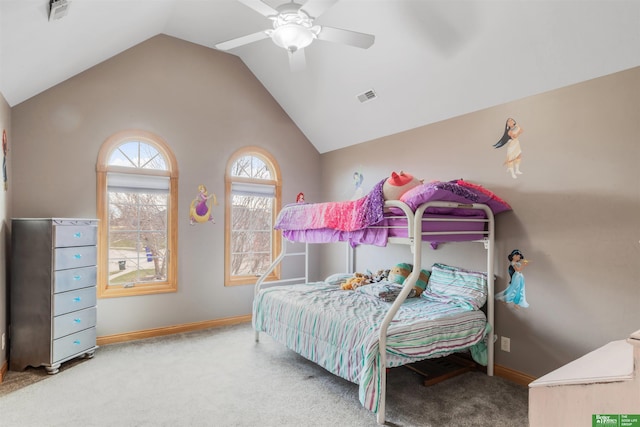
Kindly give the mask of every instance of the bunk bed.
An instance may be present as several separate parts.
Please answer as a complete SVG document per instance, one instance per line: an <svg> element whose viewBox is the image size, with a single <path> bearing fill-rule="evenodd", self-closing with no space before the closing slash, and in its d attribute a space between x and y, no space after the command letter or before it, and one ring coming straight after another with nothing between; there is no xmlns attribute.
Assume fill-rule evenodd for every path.
<svg viewBox="0 0 640 427"><path fill-rule="evenodd" d="M377 414L377 423L385 424L386 369L469 349L475 360L487 366L487 375L493 375L494 270L494 215L510 209L508 204L490 191L469 182L458 180L423 184L403 194L399 200L383 200L380 183L366 196L356 201L329 203L288 205L279 214L276 225L287 241L303 243L305 250L288 252L286 242L282 252L256 283L252 320L258 342L260 332L264 332L283 344L333 373L359 385L359 398L364 407ZM376 286L368 285L353 291L342 290L338 285L348 275L336 274L321 282L308 283L308 243L348 242L350 249L360 244L386 245L390 243L407 245L411 248L413 269L391 302L376 297ZM450 241L476 241L482 243L487 252L487 272L476 272L440 264L432 265L428 288L418 297L407 298L415 294L415 286L423 270L422 259L423 241L433 246ZM301 283L283 285L265 280L286 257L305 257L305 276L278 281L283 282L301 280ZM349 266L353 267L353 251L350 250Z"/></svg>

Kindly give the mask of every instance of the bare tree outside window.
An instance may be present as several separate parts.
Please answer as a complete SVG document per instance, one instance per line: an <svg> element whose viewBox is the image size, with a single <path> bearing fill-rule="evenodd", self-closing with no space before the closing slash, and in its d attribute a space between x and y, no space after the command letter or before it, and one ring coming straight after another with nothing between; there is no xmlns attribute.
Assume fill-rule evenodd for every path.
<svg viewBox="0 0 640 427"><path fill-rule="evenodd" d="M135 286L136 283L142 283L167 280L168 243L167 238L169 202L168 187L164 189L166 178L151 175L119 174L108 174L109 264L109 285ZM138 141L132 141L121 145L111 155L108 165L142 170L166 170L167 166L165 159L155 147Z"/></svg>
<svg viewBox="0 0 640 427"><path fill-rule="evenodd" d="M258 195L263 191L268 193L272 192L273 185L266 185L262 190L259 184L254 184L248 189L237 191L232 186L232 202L231 263L232 275L259 275L270 265L272 256L271 245L272 220L273 216L273 197L265 197ZM241 156L233 165L231 172L233 176L242 177L258 180L272 180L272 173L265 162L254 156Z"/></svg>
<svg viewBox="0 0 640 427"><path fill-rule="evenodd" d="M169 145L158 135L144 130L132 129L118 132L110 136L101 146L96 164L98 228L98 259L97 286L99 298L145 295L173 292L177 292L177 248L178 182L179 174L177 161Z"/></svg>
<svg viewBox="0 0 640 427"><path fill-rule="evenodd" d="M230 162L227 177L229 192L227 196L228 219L230 223L230 228L226 235L228 247L226 281L241 284L255 282L255 278L265 272L273 260L277 245L274 240L273 223L278 206L278 181L273 161L263 152L255 152L249 150Z"/></svg>
<svg viewBox="0 0 640 427"><path fill-rule="evenodd" d="M246 196L232 195L232 255L231 266L233 275L258 275L265 271L271 262L271 243L273 199L268 197Z"/></svg>
<svg viewBox="0 0 640 427"><path fill-rule="evenodd" d="M168 198L166 194L151 194L124 192L109 192L109 230L110 270L117 271L130 271L125 275L111 275L109 285L125 285L138 282L162 281L167 279L167 222Z"/></svg>

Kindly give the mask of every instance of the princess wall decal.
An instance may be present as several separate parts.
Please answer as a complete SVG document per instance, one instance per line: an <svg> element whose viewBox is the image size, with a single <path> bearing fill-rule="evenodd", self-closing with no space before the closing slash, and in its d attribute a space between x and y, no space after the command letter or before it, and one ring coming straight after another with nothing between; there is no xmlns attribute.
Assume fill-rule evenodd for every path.
<svg viewBox="0 0 640 427"><path fill-rule="evenodd" d="M3 130L2 139L3 162L3 174L4 190L7 191L8 189L7 166L7 160L8 146L6 130Z"/></svg>
<svg viewBox="0 0 640 427"><path fill-rule="evenodd" d="M363 174L359 171L355 171L353 174L354 193L351 197L351 200L356 200L364 196L364 191L362 187L363 182L364 178Z"/></svg>
<svg viewBox="0 0 640 427"><path fill-rule="evenodd" d="M520 169L520 165L522 158L522 152L520 144L519 137L522 134L523 130L513 118L508 118L506 121L504 133L501 139L492 146L495 148L500 148L507 144L507 157L504 163L507 167L507 171L511 174L512 178L516 179L523 173Z"/></svg>
<svg viewBox="0 0 640 427"><path fill-rule="evenodd" d="M201 223L210 222L215 223L212 213L212 206L217 204L217 199L214 193L209 196L206 186L201 183L198 187L198 196L191 202L190 209L190 225L194 225L197 223Z"/></svg>
<svg viewBox="0 0 640 427"><path fill-rule="evenodd" d="M515 249L508 255L509 265L508 271L510 276L510 281L507 287L504 291L498 292L495 296L496 300L524 308L529 307L527 300L526 302L525 285L525 279L522 270L530 261L525 258L522 252L518 249Z"/></svg>

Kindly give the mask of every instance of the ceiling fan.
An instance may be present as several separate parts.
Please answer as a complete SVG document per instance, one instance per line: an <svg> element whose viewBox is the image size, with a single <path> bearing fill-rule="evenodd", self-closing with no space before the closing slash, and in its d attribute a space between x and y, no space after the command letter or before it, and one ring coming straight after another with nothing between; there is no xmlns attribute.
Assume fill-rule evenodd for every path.
<svg viewBox="0 0 640 427"><path fill-rule="evenodd" d="M375 36L368 34L326 26L314 25L314 20L339 0L309 0L302 5L293 1L282 4L274 8L260 0L237 0L240 2L265 16L273 21L273 29L269 29L216 44L216 48L222 50L228 50L267 38L271 38L275 44L287 50L288 52L291 70L298 71L305 67L305 59L304 48L310 45L315 39L345 44L365 49L370 47L374 42Z"/></svg>

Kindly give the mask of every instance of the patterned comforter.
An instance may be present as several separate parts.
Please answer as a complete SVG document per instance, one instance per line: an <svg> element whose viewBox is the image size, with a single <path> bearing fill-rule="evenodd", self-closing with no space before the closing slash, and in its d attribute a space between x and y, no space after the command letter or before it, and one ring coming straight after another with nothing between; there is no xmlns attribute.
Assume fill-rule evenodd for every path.
<svg viewBox="0 0 640 427"><path fill-rule="evenodd" d="M383 213L384 199L382 192L384 180L376 184L370 193L363 197L356 200L339 202L330 202L310 204L304 203L287 205L278 215L274 228L285 230L335 230L348 232L362 229L380 222L384 219Z"/></svg>
<svg viewBox="0 0 640 427"><path fill-rule="evenodd" d="M384 199L382 191L384 179L375 185L371 192L361 199L352 201L309 204L291 204L284 207L279 214L274 228L281 230L284 238L296 242L321 243L346 241L354 247L360 244L386 246L388 237L406 235L406 225L403 227L391 220L394 215L403 215L401 209L391 207L387 213L384 212ZM462 204L486 204L492 211L494 215L511 209L510 205L492 192L477 184L462 180L445 182L437 181L423 184L413 188L402 195L399 200L407 205L410 210L415 211L421 204L434 201L441 201ZM483 238L483 234L447 234L442 232L453 231L484 231L484 224L476 221L478 217L485 218L485 213L476 209L429 207L425 212L425 217L455 218L455 221L431 221L423 223L423 231L430 232L432 236L424 235L421 240L434 242L434 248L438 242L475 240ZM460 221L465 218L471 221Z"/></svg>
<svg viewBox="0 0 640 427"><path fill-rule="evenodd" d="M391 304L359 291L345 291L334 285L319 282L309 284L277 286L261 290L255 298L253 308L253 325L256 331L264 332L289 348L333 373L359 385L359 401L369 410L377 413L380 397L380 376L385 370L380 366L378 344L378 329ZM472 354L478 354L479 349L486 349L483 344L487 325L485 313L453 304L445 304L420 297L407 299L403 304L388 329L387 354L387 367L395 367L425 359L445 356L454 352L474 346Z"/></svg>

